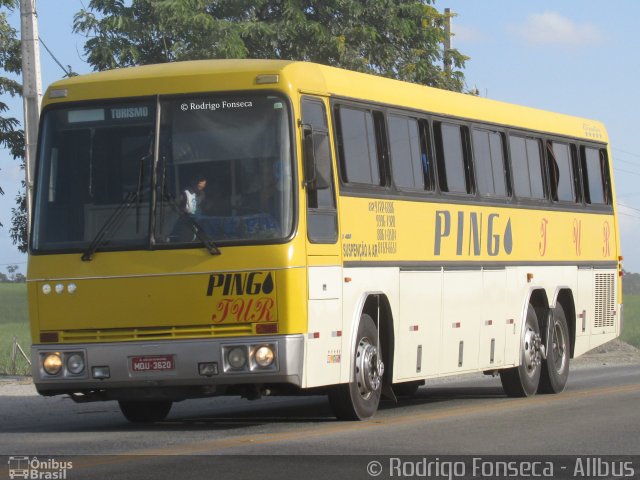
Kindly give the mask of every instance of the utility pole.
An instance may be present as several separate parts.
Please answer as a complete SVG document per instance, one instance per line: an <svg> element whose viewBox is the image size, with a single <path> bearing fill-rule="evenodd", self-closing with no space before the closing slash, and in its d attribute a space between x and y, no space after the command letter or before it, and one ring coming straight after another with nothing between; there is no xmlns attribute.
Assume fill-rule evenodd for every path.
<svg viewBox="0 0 640 480"><path fill-rule="evenodd" d="M25 146L25 169L27 212L27 228L29 231L31 223L33 180L34 176L40 108L42 95L38 30L35 0L20 0L21 24L21 40L24 118Z"/></svg>
<svg viewBox="0 0 640 480"><path fill-rule="evenodd" d="M445 8L444 12L445 18L445 29L444 50L443 61L445 74L449 77L451 73L451 61L449 53L451 49L451 19L452 17L450 8Z"/></svg>

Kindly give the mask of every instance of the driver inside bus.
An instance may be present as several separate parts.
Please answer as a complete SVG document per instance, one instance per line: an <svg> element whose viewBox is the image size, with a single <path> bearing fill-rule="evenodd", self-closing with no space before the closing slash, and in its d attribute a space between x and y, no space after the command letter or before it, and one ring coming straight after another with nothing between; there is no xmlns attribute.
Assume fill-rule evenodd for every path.
<svg viewBox="0 0 640 480"><path fill-rule="evenodd" d="M197 174L189 185L181 194L180 202L180 206L183 211L191 215L202 214L202 208L205 198L205 194L204 189L206 188L207 182L205 175Z"/></svg>

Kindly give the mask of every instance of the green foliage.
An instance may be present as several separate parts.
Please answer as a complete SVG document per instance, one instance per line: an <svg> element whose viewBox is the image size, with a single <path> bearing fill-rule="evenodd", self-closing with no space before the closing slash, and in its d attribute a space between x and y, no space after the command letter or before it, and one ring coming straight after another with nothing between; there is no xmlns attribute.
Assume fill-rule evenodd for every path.
<svg viewBox="0 0 640 480"><path fill-rule="evenodd" d="M622 278L623 294L640 294L640 274L635 273L631 273L625 272Z"/></svg>
<svg viewBox="0 0 640 480"><path fill-rule="evenodd" d="M17 7L17 0L0 0L0 70L6 74L16 76L21 75L21 57L20 42L15 29L10 26L7 20L7 11ZM9 150L13 158L21 162L21 165L24 169L24 154L25 148L24 133L20 126L20 122L14 117L4 115L8 110L8 105L0 99L0 148L5 148ZM12 227L10 233L13 240L21 251L26 251L26 203L18 202L17 206L12 211ZM5 98L9 95L14 96L21 95L22 87L17 81L4 75L0 75L0 98ZM24 197L24 193L19 193L15 199ZM0 194L4 194L1 188Z"/></svg>
<svg viewBox="0 0 640 480"><path fill-rule="evenodd" d="M17 372L10 372L13 338L16 337L18 342L28 355L29 353L31 342L27 314L27 296L25 284L2 283L0 286L0 374L16 373L21 374L28 374L29 370L28 364L24 360L20 358L16 361Z"/></svg>
<svg viewBox="0 0 640 480"><path fill-rule="evenodd" d="M640 349L640 295L635 294L633 295L626 295L623 297L624 309L624 324L620 339Z"/></svg>
<svg viewBox="0 0 640 480"><path fill-rule="evenodd" d="M23 283L0 283L0 324L9 323L28 323L27 312L27 286Z"/></svg>
<svg viewBox="0 0 640 480"><path fill-rule="evenodd" d="M432 0L184 0L91 0L87 8L77 13L74 20L74 31L88 36L85 49L89 63L97 70L182 60L221 58L253 58L305 60L458 91L463 88L463 75L461 71L467 58L454 49L446 53L452 67L449 73L442 68L445 17L432 6Z"/></svg>

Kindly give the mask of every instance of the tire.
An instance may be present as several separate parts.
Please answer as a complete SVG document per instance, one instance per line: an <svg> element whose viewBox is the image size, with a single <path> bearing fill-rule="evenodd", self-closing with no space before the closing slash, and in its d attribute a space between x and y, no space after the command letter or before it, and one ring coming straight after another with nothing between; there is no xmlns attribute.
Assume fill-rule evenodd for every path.
<svg viewBox="0 0 640 480"><path fill-rule="evenodd" d="M172 406L172 401L119 401L119 407L126 419L133 423L151 423L164 420L168 415Z"/></svg>
<svg viewBox="0 0 640 480"><path fill-rule="evenodd" d="M563 391L566 385L569 374L570 352L570 339L568 326L563 307L559 303L554 310L552 319L553 323L550 333L551 337L548 343L549 347L546 360L542 361L542 368L540 384L538 389L538 393L559 393Z"/></svg>
<svg viewBox="0 0 640 480"><path fill-rule="evenodd" d="M364 420L372 417L377 411L381 395L384 371L384 365L382 361L382 353L378 341L378 332L374 322L368 314L362 314L358 328L356 345L353 354L353 362L351 366L354 378L352 382L335 386L329 393L329 399L331 407L336 417L340 420Z"/></svg>
<svg viewBox="0 0 640 480"><path fill-rule="evenodd" d="M537 391L539 385L541 374L541 350L540 352L541 341L539 325L535 310L530 303L527 310L526 319L521 338L521 348L520 365L512 368L501 370L500 375L502 385L505 392L509 397L526 397L534 395Z"/></svg>

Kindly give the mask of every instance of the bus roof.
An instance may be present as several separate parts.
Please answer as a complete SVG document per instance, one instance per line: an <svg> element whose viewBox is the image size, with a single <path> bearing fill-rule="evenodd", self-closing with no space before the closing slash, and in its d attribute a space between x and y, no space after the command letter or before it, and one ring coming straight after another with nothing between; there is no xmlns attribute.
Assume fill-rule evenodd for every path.
<svg viewBox="0 0 640 480"><path fill-rule="evenodd" d="M308 62L277 60L242 60L205 60L169 63L126 68L82 75L58 81L50 86L44 100L44 105L64 101L80 101L92 99L137 97L161 94L174 94L265 89L280 89L292 94L299 92L334 96L423 111L512 127L570 136L600 142L607 142L607 131L600 122L449 91ZM279 75L279 83L256 84L258 75ZM67 89L66 96L51 99L51 92Z"/></svg>

